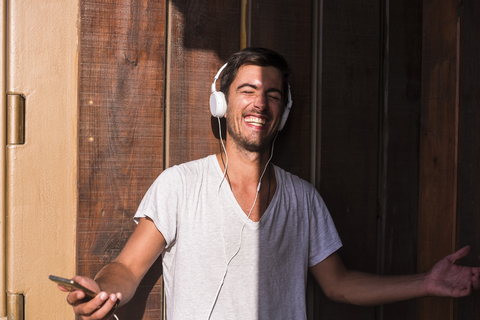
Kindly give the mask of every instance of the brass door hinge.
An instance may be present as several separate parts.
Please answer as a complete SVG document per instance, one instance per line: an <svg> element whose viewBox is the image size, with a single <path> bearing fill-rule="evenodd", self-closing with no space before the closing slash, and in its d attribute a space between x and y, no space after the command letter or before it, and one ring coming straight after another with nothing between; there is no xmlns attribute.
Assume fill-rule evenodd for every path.
<svg viewBox="0 0 480 320"><path fill-rule="evenodd" d="M23 96L19 94L7 94L7 145L19 145L25 143L25 100Z"/></svg>
<svg viewBox="0 0 480 320"><path fill-rule="evenodd" d="M22 294L16 294L8 293L7 296L7 320L24 320L24 295Z"/></svg>

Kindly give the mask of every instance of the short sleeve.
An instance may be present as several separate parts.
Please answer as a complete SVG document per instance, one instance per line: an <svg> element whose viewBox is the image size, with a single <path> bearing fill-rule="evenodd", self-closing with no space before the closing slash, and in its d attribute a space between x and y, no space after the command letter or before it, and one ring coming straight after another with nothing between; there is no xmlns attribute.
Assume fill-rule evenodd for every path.
<svg viewBox="0 0 480 320"><path fill-rule="evenodd" d="M330 214L323 200L316 190L313 195L312 202L310 209L310 230L309 263L309 267L314 266L325 259L340 248L343 245L341 241Z"/></svg>
<svg viewBox="0 0 480 320"><path fill-rule="evenodd" d="M181 202L181 198L183 194L183 182L178 167L172 167L167 169L156 179L147 192L141 202L134 217L136 223L141 218L147 217L151 219L166 240L166 248L168 248L175 242L176 236L178 207Z"/></svg>

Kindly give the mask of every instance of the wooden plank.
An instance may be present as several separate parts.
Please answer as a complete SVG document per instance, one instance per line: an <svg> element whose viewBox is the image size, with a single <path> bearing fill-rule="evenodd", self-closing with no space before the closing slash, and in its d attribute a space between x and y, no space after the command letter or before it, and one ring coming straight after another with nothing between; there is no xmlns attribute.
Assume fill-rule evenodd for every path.
<svg viewBox="0 0 480 320"><path fill-rule="evenodd" d="M458 118L456 105L457 65L457 0L444 0L438 1L424 0L423 27L422 86L422 101L420 155L419 206L418 271L425 271L430 269L435 262L454 251L456 203L457 163L457 133L456 122ZM452 299L426 298L418 300L417 307L417 318L422 319L453 319L453 303Z"/></svg>
<svg viewBox="0 0 480 320"><path fill-rule="evenodd" d="M331 213L343 242L344 246L339 252L347 267L370 272L376 272L377 248L377 191L379 113L379 54L380 50L379 15L380 10L378 1L328 1L323 3L323 43L321 117L320 131L317 139L321 146L320 154L317 158L322 160L319 164L320 180L317 185ZM314 319L375 319L375 307L359 307L334 303L318 298Z"/></svg>
<svg viewBox="0 0 480 320"><path fill-rule="evenodd" d="M166 9L165 1L107 1L85 0L80 2L81 12L79 71L79 141L78 174L79 202L77 232L77 273L93 277L100 268L118 255L134 228L133 216L145 192L163 168L164 76ZM132 302L116 312L121 319L160 319L162 302L161 293L161 266L159 260L142 282Z"/></svg>
<svg viewBox="0 0 480 320"><path fill-rule="evenodd" d="M240 0L233 1L218 1L214 3L195 0L173 1L171 16L171 47L170 78L168 84L170 91L170 115L169 162L169 166L200 158L220 151L221 146L219 140L214 136L214 132L218 130L218 122L210 115L209 106L210 86L216 73L226 61L230 55L239 50L240 44ZM219 81L217 81L217 89L219 89Z"/></svg>
<svg viewBox="0 0 480 320"><path fill-rule="evenodd" d="M310 167L310 122L311 110L310 106L311 82L311 36L312 24L311 20L312 2L304 0L252 0L250 16L251 30L250 42L251 46L267 47L278 52L284 56L289 64L292 73L289 79L291 87L293 103L291 112L285 128L279 134L275 146L273 162L283 168L309 181Z"/></svg>
<svg viewBox="0 0 480 320"><path fill-rule="evenodd" d="M478 92L480 75L480 66L478 59L480 52L480 43L478 39L480 28L478 17L480 13L480 6L478 1L466 1L459 8L461 23L461 77L460 98L459 153L458 184L458 248L470 244L472 253L460 262L465 265L476 266L480 265L479 253L480 249L480 217L478 213L478 209L480 190L480 138L478 132L480 125L480 104ZM466 320L480 319L480 313L479 292L470 297L458 299L457 306L457 319Z"/></svg>
<svg viewBox="0 0 480 320"><path fill-rule="evenodd" d="M384 229L380 234L383 252L379 254L379 272L385 274L411 274L416 272L417 252L418 208L419 131L421 100L422 11L422 3L415 0L406 1L390 1L385 13L384 55L385 63L384 69L383 106L382 153L384 158L382 166L380 194L380 215L384 220ZM382 306L378 311L379 319L392 320L415 319L415 300L411 300Z"/></svg>

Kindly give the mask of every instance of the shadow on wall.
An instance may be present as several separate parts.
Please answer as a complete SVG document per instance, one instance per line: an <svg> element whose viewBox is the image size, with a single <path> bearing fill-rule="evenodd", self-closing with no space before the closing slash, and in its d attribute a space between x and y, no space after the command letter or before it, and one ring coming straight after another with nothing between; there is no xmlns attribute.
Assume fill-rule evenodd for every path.
<svg viewBox="0 0 480 320"><path fill-rule="evenodd" d="M174 0L173 5L175 8L174 12L180 12L183 19L182 23L183 43L183 47L186 49L204 50L216 53L219 58L223 61L227 60L230 55L240 47L240 11L241 1L216 1L212 3L211 1L188 1ZM237 35L236 39L232 39L232 35ZM232 49L232 43L236 45ZM175 37L175 33L171 36Z"/></svg>

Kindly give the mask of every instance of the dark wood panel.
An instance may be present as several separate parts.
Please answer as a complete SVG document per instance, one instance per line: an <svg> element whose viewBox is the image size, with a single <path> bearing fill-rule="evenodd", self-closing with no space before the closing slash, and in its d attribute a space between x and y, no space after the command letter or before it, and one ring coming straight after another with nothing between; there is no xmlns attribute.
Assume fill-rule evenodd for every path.
<svg viewBox="0 0 480 320"><path fill-rule="evenodd" d="M134 228L133 216L145 192L163 168L163 146L165 51L166 1L84 1L80 2L79 103L78 209L77 242L77 273L93 277L100 268L118 255ZM121 319L160 319L162 302L161 291L161 265L159 260L145 278L131 303L116 312Z"/></svg>
<svg viewBox="0 0 480 320"><path fill-rule="evenodd" d="M329 208L343 242L344 246L339 252L347 267L375 273L377 265L377 216L379 117L380 35L379 31L380 9L378 1L328 1L323 3L323 28L321 120L319 142L321 147L319 157L320 180L317 185ZM314 319L375 319L375 307L359 307L329 302L318 297L314 312Z"/></svg>
<svg viewBox="0 0 480 320"><path fill-rule="evenodd" d="M215 138L213 130L217 130L219 124L211 118L209 106L210 87L217 72L229 56L240 49L240 1L225 1L207 2L196 0L174 1L171 14L172 19L170 77L169 81L170 91L170 133L169 166L200 158L220 151L219 139ZM217 80L217 90L220 84Z"/></svg>
<svg viewBox="0 0 480 320"><path fill-rule="evenodd" d="M419 196L418 271L425 271L430 269L434 263L454 251L456 203L456 185L457 181L456 172L456 145L457 135L456 122L457 118L456 101L457 43L457 0L442 0L438 1L424 0L423 25L422 82L422 91ZM427 298L418 300L417 307L417 318L422 319L450 319L453 312L453 303L452 299Z"/></svg>
<svg viewBox="0 0 480 320"><path fill-rule="evenodd" d="M292 73L289 79L291 87L293 103L286 126L279 134L276 144L273 162L283 168L307 180L310 180L310 124L311 110L310 106L311 82L311 61L312 1L300 0L252 0L250 16L251 29L250 46L266 47L276 51L283 55L289 64Z"/></svg>
<svg viewBox="0 0 480 320"><path fill-rule="evenodd" d="M478 35L480 31L479 17L480 13L480 3L476 1L464 1L459 10L461 17L461 64L460 68L461 76L460 101L459 142L458 196L458 247L471 246L471 254L460 263L472 266L480 266L479 254L480 250L480 216L478 208L480 201L480 138L479 134L480 122L480 82L480 66L478 58L480 54L480 43ZM480 293L476 292L473 296L458 300L457 319L462 320L469 320L480 319Z"/></svg>
<svg viewBox="0 0 480 320"><path fill-rule="evenodd" d="M382 274L411 274L416 272L417 257L419 145L419 135L421 100L422 8L422 2L415 0L390 1L388 8L384 6L384 44L383 91L383 121L381 150L383 159L380 175L381 183L379 196L380 200L380 215L384 221L384 227L380 234L381 239L379 269ZM381 308L381 319L394 320L415 319L415 300L386 305Z"/></svg>

